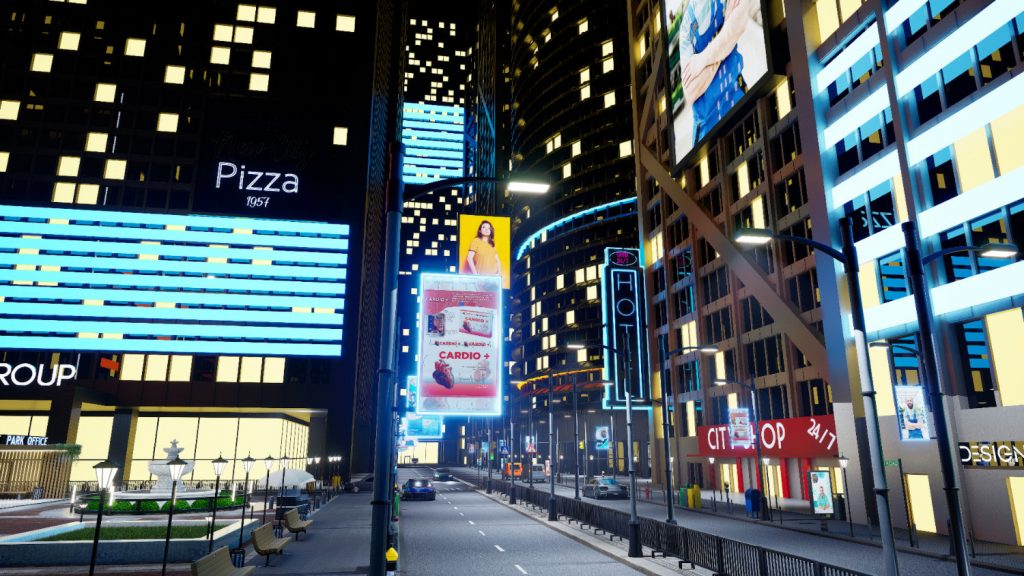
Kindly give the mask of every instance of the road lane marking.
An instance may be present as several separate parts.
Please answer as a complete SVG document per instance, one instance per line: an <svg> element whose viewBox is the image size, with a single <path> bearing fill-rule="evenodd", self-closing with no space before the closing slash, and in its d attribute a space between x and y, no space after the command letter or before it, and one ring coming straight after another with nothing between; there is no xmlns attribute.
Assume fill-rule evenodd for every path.
<svg viewBox="0 0 1024 576"><path fill-rule="evenodd" d="M523 575L528 574L520 565L516 564L514 565Z"/></svg>
<svg viewBox="0 0 1024 576"><path fill-rule="evenodd" d="M482 530L478 530L478 531L482 536L486 536L486 535Z"/></svg>
<svg viewBox="0 0 1024 576"><path fill-rule="evenodd" d="M475 525L475 523L474 522L470 520L470 521L467 522L471 525Z"/></svg>
<svg viewBox="0 0 1024 576"><path fill-rule="evenodd" d="M460 512L459 513L460 516L464 516L464 513Z"/></svg>
<svg viewBox="0 0 1024 576"><path fill-rule="evenodd" d="M505 550L499 546L500 545L494 544L495 548L500 552L505 552Z"/></svg>
<svg viewBox="0 0 1024 576"><path fill-rule="evenodd" d="M458 507L456 506L453 508L456 510L458 510Z"/></svg>

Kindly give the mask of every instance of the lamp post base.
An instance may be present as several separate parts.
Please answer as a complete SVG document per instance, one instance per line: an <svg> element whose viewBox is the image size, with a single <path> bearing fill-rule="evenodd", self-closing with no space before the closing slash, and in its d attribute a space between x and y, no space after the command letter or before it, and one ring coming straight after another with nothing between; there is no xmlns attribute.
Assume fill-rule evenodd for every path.
<svg viewBox="0 0 1024 576"><path fill-rule="evenodd" d="M548 502L548 521L557 521L558 518L557 513L557 506L555 498L550 498Z"/></svg>
<svg viewBox="0 0 1024 576"><path fill-rule="evenodd" d="M517 504L516 489L516 485L511 485L509 493L509 505L513 505Z"/></svg>
<svg viewBox="0 0 1024 576"><path fill-rule="evenodd" d="M632 558L637 558L643 556L639 530L639 522L630 521L628 528L628 535L629 545L628 556Z"/></svg>

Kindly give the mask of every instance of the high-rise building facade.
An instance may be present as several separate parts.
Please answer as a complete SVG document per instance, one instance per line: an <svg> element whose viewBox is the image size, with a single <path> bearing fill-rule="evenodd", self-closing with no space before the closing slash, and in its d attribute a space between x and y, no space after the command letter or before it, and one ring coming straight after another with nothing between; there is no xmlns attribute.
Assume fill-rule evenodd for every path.
<svg viewBox="0 0 1024 576"><path fill-rule="evenodd" d="M581 414L581 441L593 435L596 426L610 427L619 433L611 451L596 453L591 473L610 472L617 457L616 469L625 471L625 421L621 410L603 410L603 372L607 357L603 339L600 277L607 247L637 247L636 194L629 85L628 37L623 6L618 2L545 2L525 0L512 2L506 18L510 30L509 95L511 172L549 180L552 188L544 197L514 200L513 224L512 353L514 378L520 380L511 410L520 440L547 417L547 389L550 375L556 387L559 452L571 459L573 442L571 414L572 382L575 378ZM647 470L646 427L641 423L634 438L638 463ZM540 453L547 453L545 438Z"/></svg>
<svg viewBox="0 0 1024 576"><path fill-rule="evenodd" d="M9 2L0 31L3 67L0 79L0 236L8 246L0 292L3 367L22 380L32 371L73 375L60 386L5 386L0 415L6 433L46 436L50 443L79 443L83 453L71 471L74 481L95 478L90 466L108 458L120 464L124 480L148 480L147 460L164 457L161 449L177 438L187 459L212 459L220 453L232 461L230 477L240 477L234 463L248 453L299 458L341 449L351 411L356 315L362 253L361 233L367 184L371 61L376 13L356 3L341 1L310 9L272 3L222 2L150 7L143 13L125 11L121 1L59 3ZM213 478L211 466L196 466L193 479Z"/></svg>
<svg viewBox="0 0 1024 576"><path fill-rule="evenodd" d="M948 510L936 438L935 401L944 402L968 530L978 539L1019 544L1020 475L1018 402L1014 351L1022 330L1020 262L1000 257L991 244L1022 242L1017 174L1022 158L1012 139L1024 110L1014 73L1021 68L1021 6L999 1L772 1L748 7L751 21L762 27L769 68L761 81L746 73L756 51L738 42L745 85L732 111L694 142L694 151L679 155L676 85L688 96L701 91L693 66L707 46L684 33L692 13L639 0L629 3L644 239L665 246L649 274L670 273L669 281L652 283L652 298L678 304L688 285L693 316L651 310L649 339L667 335L672 347L698 342L718 344L725 359L674 358L670 365L674 431L670 448L678 478L736 491L754 484L783 497L808 498L808 471L829 471L833 492L847 494L855 522L873 518L876 512L867 437L864 404L843 265L822 253L782 239L745 251L733 240L748 227L839 246L844 218L849 218L857 251L870 364L894 524L906 529L908 509L917 531L947 533ZM928 263L923 273L932 303L939 374L928 382L907 268L903 223L915 222ZM728 443L736 407L761 416L757 432L768 465ZM849 487L838 472L840 455L849 459ZM687 100L682 108L701 118L700 102ZM934 384L946 394L940 399L928 393Z"/></svg>

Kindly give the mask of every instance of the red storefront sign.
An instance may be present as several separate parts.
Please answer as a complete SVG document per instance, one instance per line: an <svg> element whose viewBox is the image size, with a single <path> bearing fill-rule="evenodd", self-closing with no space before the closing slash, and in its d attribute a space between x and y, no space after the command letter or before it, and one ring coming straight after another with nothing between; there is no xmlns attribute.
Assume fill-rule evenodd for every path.
<svg viewBox="0 0 1024 576"><path fill-rule="evenodd" d="M835 420L831 415L774 420L767 420L759 423L760 430L756 437L761 444L762 457L797 458L837 457L838 445L835 429ZM756 457L756 446L732 446L728 424L698 427L699 452L701 456L730 457Z"/></svg>

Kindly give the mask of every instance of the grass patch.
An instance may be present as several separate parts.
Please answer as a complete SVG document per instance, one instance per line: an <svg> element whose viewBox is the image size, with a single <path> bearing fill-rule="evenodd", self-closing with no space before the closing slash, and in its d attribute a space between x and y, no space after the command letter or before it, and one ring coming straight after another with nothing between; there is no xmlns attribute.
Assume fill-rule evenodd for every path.
<svg viewBox="0 0 1024 576"><path fill-rule="evenodd" d="M166 538L166 526L136 526L126 527L116 526L114 527L101 527L100 540L123 540L162 539ZM38 540L39 541L89 541L93 540L95 532L93 528L83 528L54 535ZM185 538L201 538L207 535L207 525L191 525L189 526L173 526L172 531L172 538L178 539ZM218 531L229 524L219 524L215 526Z"/></svg>

